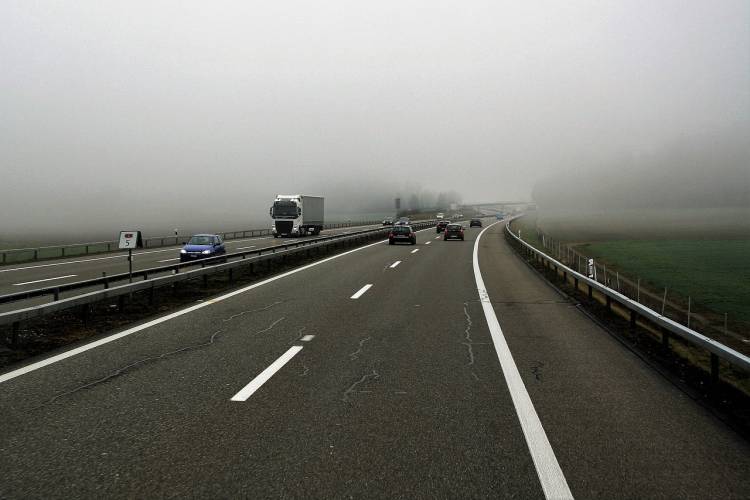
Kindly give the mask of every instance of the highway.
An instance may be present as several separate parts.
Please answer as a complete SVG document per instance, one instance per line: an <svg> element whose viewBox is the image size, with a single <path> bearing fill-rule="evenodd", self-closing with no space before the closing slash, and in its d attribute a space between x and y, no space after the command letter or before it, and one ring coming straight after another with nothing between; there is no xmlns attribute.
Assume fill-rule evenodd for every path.
<svg viewBox="0 0 750 500"><path fill-rule="evenodd" d="M0 374L0 404L3 430L0 434L0 498L103 498L162 497L449 498L500 497L535 498L750 498L750 444L604 331L527 266L505 242L501 222L484 228L466 228L466 241L444 241L431 229L419 232L417 246L374 243L301 267L85 344ZM60 275L78 273L74 264Z"/></svg>
<svg viewBox="0 0 750 500"><path fill-rule="evenodd" d="M47 260L36 262L0 266L0 295L41 288L101 277L103 272L110 275L128 272L127 253L119 252ZM163 266L178 262L181 245L150 249L140 249L134 252L133 270ZM275 239L272 235L224 241L228 253L243 250L268 248L297 240L286 238ZM330 229L321 232L322 237L382 226L353 226L348 228ZM306 237L305 240L313 240L317 237ZM39 304L46 301L40 299Z"/></svg>

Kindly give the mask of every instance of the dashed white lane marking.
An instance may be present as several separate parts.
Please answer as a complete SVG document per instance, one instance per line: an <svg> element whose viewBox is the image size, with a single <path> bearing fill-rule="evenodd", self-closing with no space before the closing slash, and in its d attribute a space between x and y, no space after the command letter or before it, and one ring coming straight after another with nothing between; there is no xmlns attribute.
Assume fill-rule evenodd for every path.
<svg viewBox="0 0 750 500"><path fill-rule="evenodd" d="M428 241L424 244L427 245L431 244L431 241Z"/></svg>
<svg viewBox="0 0 750 500"><path fill-rule="evenodd" d="M253 246L249 246L241 247L236 248L236 250L242 250L246 249L255 248L254 244Z"/></svg>
<svg viewBox="0 0 750 500"><path fill-rule="evenodd" d="M418 252L420 250L418 249L413 249L411 253L413 254Z"/></svg>
<svg viewBox="0 0 750 500"><path fill-rule="evenodd" d="M98 261L116 259L127 258L128 254L121 254L119 255L83 259L61 262L35 265L6 269L0 269L0 273L19 271L65 265ZM166 252L175 252L179 250L179 247L171 247L171 248L133 253L133 256L147 255L150 254ZM258 240L269 239L269 237L265 237L263 238L252 238L227 242L233 244L248 241L254 241Z"/></svg>
<svg viewBox="0 0 750 500"><path fill-rule="evenodd" d="M394 268L398 266L401 262L402 261L396 261L391 265L388 267L393 268Z"/></svg>
<svg viewBox="0 0 750 500"><path fill-rule="evenodd" d="M156 261L159 263L169 262L172 261L177 261L181 259L178 257L176 258L167 259Z"/></svg>
<svg viewBox="0 0 750 500"><path fill-rule="evenodd" d="M531 455L546 499L572 499L573 497L528 393L525 387L500 326L485 286L479 266L478 251L480 239L486 230L497 223L493 223L480 232L475 242L473 250L473 269L480 300L503 373Z"/></svg>
<svg viewBox="0 0 750 500"><path fill-rule="evenodd" d="M367 284L364 286L353 295L349 298L354 299L358 299L365 293L374 285L371 284Z"/></svg>
<svg viewBox="0 0 750 500"><path fill-rule="evenodd" d="M13 286L22 286L32 284L49 281L63 279L78 276L74 274L73 275L69 275L63 276L44 279L37 280L26 282L13 284Z"/></svg>
<svg viewBox="0 0 750 500"><path fill-rule="evenodd" d="M441 236L436 236L435 239L437 239L435 240L440 239Z"/></svg>
<svg viewBox="0 0 750 500"><path fill-rule="evenodd" d="M300 351L304 348L301 346L293 346L256 377L247 385L231 398L231 401L245 401Z"/></svg>
<svg viewBox="0 0 750 500"><path fill-rule="evenodd" d="M306 342L308 342L314 339L315 335L305 335L299 340Z"/></svg>
<svg viewBox="0 0 750 500"><path fill-rule="evenodd" d="M379 245L387 244L389 240L385 239L332 256L269 278L259 282L200 303L161 317L126 330L50 357L4 374L0 375L0 384L47 366L115 341L154 326L241 294L265 285L342 257ZM428 229L418 231L418 232L427 231Z"/></svg>

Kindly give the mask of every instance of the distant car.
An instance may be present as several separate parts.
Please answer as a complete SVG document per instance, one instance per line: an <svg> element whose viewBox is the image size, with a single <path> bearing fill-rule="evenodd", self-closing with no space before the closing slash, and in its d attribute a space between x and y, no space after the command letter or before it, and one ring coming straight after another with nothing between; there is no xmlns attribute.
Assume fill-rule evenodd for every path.
<svg viewBox="0 0 750 500"><path fill-rule="evenodd" d="M436 226L436 233L440 233L440 232L444 231L447 225L450 224L450 221L445 219L439 221Z"/></svg>
<svg viewBox="0 0 750 500"><path fill-rule="evenodd" d="M470 220L470 227L476 227L474 226L481 227L482 227L482 223L481 219L475 218Z"/></svg>
<svg viewBox="0 0 750 500"><path fill-rule="evenodd" d="M394 225L393 218L389 217L387 218L386 218L382 221L382 225L385 226Z"/></svg>
<svg viewBox="0 0 750 500"><path fill-rule="evenodd" d="M410 219L405 217L401 217L396 223L396 225L409 225L410 223Z"/></svg>
<svg viewBox="0 0 750 500"><path fill-rule="evenodd" d="M413 230L411 226L407 225L395 225L389 234L389 244L392 245L399 242L409 243L415 246L416 242L416 234Z"/></svg>
<svg viewBox="0 0 750 500"><path fill-rule="evenodd" d="M226 253L225 245L221 237L215 234L199 234L192 236L180 251L180 261L184 262L204 258L208 258L220 255Z"/></svg>
<svg viewBox="0 0 750 500"><path fill-rule="evenodd" d="M496 214L496 219L498 220L502 220L504 217L504 215L500 213Z"/></svg>
<svg viewBox="0 0 750 500"><path fill-rule="evenodd" d="M464 240L464 227L460 224L453 223L447 225L444 232L444 241L451 239L457 239Z"/></svg>

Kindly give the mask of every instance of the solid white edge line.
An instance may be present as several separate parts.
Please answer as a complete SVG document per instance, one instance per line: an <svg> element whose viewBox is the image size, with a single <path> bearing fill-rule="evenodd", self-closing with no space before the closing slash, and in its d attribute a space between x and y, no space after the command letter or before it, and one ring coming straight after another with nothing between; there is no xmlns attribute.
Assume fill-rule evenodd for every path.
<svg viewBox="0 0 750 500"><path fill-rule="evenodd" d="M293 346L263 371L231 398L231 401L239 401L244 402L278 371L295 356L298 352L302 350L303 346Z"/></svg>
<svg viewBox="0 0 750 500"><path fill-rule="evenodd" d="M523 382L500 326L485 286L479 266L478 251L480 240L485 231L496 224L496 222L483 229L479 234L475 242L473 252L473 268L479 297L503 373L533 461L546 499L573 499L572 494Z"/></svg>
<svg viewBox="0 0 750 500"><path fill-rule="evenodd" d="M360 298L365 293L374 285L372 284L366 284L359 290L353 295L350 298L355 300Z"/></svg>
<svg viewBox="0 0 750 500"><path fill-rule="evenodd" d="M398 266L401 262L402 261L396 261L391 265L388 267L393 268L394 268Z"/></svg>
<svg viewBox="0 0 750 500"><path fill-rule="evenodd" d="M79 347L0 375L0 384L17 377L63 360L76 355L106 344L183 315L246 292L264 285L319 265L368 248L389 242L385 239L341 253L286 272L259 282L226 294L175 312L148 322ZM418 231L419 232L429 230L430 228Z"/></svg>
<svg viewBox="0 0 750 500"><path fill-rule="evenodd" d="M44 279L36 280L27 282L12 284L12 286L22 286L32 284L49 281L63 279L72 277L76 277L78 275L72 274L74 275L69 275L63 276Z"/></svg>

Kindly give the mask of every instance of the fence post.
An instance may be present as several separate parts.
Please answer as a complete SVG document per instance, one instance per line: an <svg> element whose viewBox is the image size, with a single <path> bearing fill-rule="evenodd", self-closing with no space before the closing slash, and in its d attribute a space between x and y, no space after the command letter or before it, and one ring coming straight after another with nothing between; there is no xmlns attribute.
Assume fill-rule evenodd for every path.
<svg viewBox="0 0 750 500"><path fill-rule="evenodd" d="M691 314L691 298L692 297L688 296L688 302L687 321L687 327L690 328Z"/></svg>
<svg viewBox="0 0 750 500"><path fill-rule="evenodd" d="M665 287L664 292L662 306L661 311L661 315L664 316L666 299L667 295L667 287Z"/></svg>

